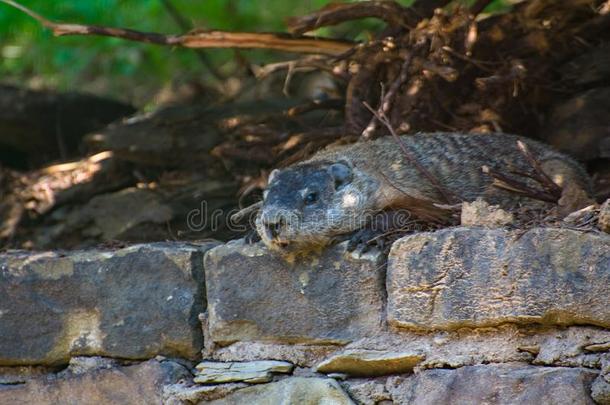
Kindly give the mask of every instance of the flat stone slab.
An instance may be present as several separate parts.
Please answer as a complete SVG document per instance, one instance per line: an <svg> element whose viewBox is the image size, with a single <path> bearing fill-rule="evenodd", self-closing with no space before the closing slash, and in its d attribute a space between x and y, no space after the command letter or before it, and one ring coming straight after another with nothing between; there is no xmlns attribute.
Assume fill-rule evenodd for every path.
<svg viewBox="0 0 610 405"><path fill-rule="evenodd" d="M267 250L262 243L249 245L240 240L213 248L207 253L205 259L206 282L208 299L209 332L213 341L224 343L239 341L271 341L283 343L344 343L378 331L382 327L384 299L383 276L385 259L379 251L373 251L361 256L345 252L345 243L331 247L317 256L289 261Z"/></svg>
<svg viewBox="0 0 610 405"><path fill-rule="evenodd" d="M200 363L196 366L197 372L193 382L204 384L221 384L235 382L257 383L270 382L274 373L280 373L284 374L291 373L295 366L289 362L268 360L266 361L234 362L215 362L205 361Z"/></svg>
<svg viewBox="0 0 610 405"><path fill-rule="evenodd" d="M115 251L94 250L57 253L10 252L0 255L0 365L41 365L66 363L71 356L101 356L132 359L145 359L160 355L191 358L198 358L203 340L197 317L205 308L205 295L203 277L203 253L215 244L156 243L145 245L137 245Z"/></svg>
<svg viewBox="0 0 610 405"><path fill-rule="evenodd" d="M409 352L394 352L370 350L347 350L339 354L333 356L317 365L316 371L327 374L334 373L338 373L353 376L377 376L391 374L398 374L412 372L415 366L424 360L425 356L419 353Z"/></svg>
<svg viewBox="0 0 610 405"><path fill-rule="evenodd" d="M541 228L523 232L478 229L454 228L431 233L421 233L405 237L395 242L389 255L387 281L388 303L387 315L390 325L426 330L436 329L449 330L464 327L480 327L497 325L509 322L519 324L538 323L550 325L593 325L610 328L610 236L602 233L586 233L565 229Z"/></svg>

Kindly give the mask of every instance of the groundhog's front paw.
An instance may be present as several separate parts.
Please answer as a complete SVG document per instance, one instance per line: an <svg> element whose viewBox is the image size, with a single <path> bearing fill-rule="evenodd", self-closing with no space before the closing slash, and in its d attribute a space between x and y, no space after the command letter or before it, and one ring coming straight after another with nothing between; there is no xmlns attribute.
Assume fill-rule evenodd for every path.
<svg viewBox="0 0 610 405"><path fill-rule="evenodd" d="M258 242L262 240L256 229L251 229L245 234L244 239L247 244L253 244Z"/></svg>
<svg viewBox="0 0 610 405"><path fill-rule="evenodd" d="M381 250L385 249L386 245L386 238L384 234L369 228L364 228L353 233L349 239L347 247L347 251L358 251L362 253L366 252L373 247L377 247Z"/></svg>

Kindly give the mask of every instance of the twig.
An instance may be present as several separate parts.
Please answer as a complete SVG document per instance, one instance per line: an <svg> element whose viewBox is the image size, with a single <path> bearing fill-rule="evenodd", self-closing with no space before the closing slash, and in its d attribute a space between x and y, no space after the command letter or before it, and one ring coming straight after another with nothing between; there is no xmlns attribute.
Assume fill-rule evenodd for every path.
<svg viewBox="0 0 610 405"><path fill-rule="evenodd" d="M411 7L407 8L394 1L364 1L352 3L336 4L331 4L311 14L305 16L295 17L288 20L289 29L292 33L301 34L311 31L324 26L330 26L339 24L346 21L365 18L377 18L386 22L390 25L407 28L413 27L423 18L429 17L435 9L444 7L451 0L424 0L416 1Z"/></svg>
<svg viewBox="0 0 610 405"><path fill-rule="evenodd" d="M339 24L343 22L351 20L371 17L381 19L392 25L404 26L408 15L405 7L393 1L362 1L362 2L339 4L331 4L308 15L297 17L293 17L288 20L288 26L290 31L295 34L302 34L324 26L330 26Z"/></svg>
<svg viewBox="0 0 610 405"><path fill-rule="evenodd" d="M531 198L543 201L554 203L558 202L558 198L544 191L536 190L524 183L509 177L496 170L486 166L482 166L482 171L487 174L493 177L494 180L492 186L520 195Z"/></svg>
<svg viewBox="0 0 610 405"><path fill-rule="evenodd" d="M555 183L544 171L540 163L533 155L529 150L526 144L519 140L518 139L517 144L520 151L534 170L535 178L544 188L552 194L560 197L562 193L562 188Z"/></svg>
<svg viewBox="0 0 610 405"><path fill-rule="evenodd" d="M392 83L389 89L382 98L376 114L374 114L366 128L363 131L361 135L364 139L370 139L373 135L376 129L376 124L378 120L378 116L387 116L390 110L393 101L400 87L407 81L408 75L408 69L412 60L412 54L410 51L405 57L398 76Z"/></svg>
<svg viewBox="0 0 610 405"><path fill-rule="evenodd" d="M368 103L364 102L365 107L376 116L379 121L385 126L397 142L405 156L411 164L413 164L420 173L426 177L431 184L435 187L444 200L445 204L453 204L456 199L452 194L452 193L445 189L437 179L423 166L419 162L408 149L398 134L397 134L385 115L380 114L379 111L375 111Z"/></svg>
<svg viewBox="0 0 610 405"><path fill-rule="evenodd" d="M250 205L231 215L230 220L233 223L238 223L248 216L249 216L253 213L259 211L263 204L263 201L259 201Z"/></svg>
<svg viewBox="0 0 610 405"><path fill-rule="evenodd" d="M241 32L211 31L195 31L182 35L166 35L136 31L131 29L113 28L90 25L70 24L55 23L11 0L0 0L0 2L11 6L25 13L35 19L41 24L52 31L55 36L80 35L94 35L120 38L128 40L161 45L178 46L189 48L227 48L250 49L267 49L298 53L307 53L331 55L335 56L343 54L356 44L348 41L302 36L292 36L281 33L263 33Z"/></svg>
<svg viewBox="0 0 610 405"><path fill-rule="evenodd" d="M193 29L193 27L189 21L183 16L170 0L160 0L163 5L172 18L176 23L183 31L183 32L187 32ZM194 51L202 64L216 79L221 81L225 79L225 78L209 59L205 53L201 50Z"/></svg>
<svg viewBox="0 0 610 405"><path fill-rule="evenodd" d="M493 70L482 65L484 64L495 65L499 64L496 62L489 62L475 59L466 55L463 55L458 52L454 50L449 46L442 46L442 50L458 58L467 62L484 71L488 72L492 72Z"/></svg>

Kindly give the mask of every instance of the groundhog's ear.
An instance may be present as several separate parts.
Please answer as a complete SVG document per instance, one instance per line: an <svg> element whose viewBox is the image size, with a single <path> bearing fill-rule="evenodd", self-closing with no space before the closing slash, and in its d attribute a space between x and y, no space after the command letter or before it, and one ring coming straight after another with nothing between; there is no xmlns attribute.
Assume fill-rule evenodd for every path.
<svg viewBox="0 0 610 405"><path fill-rule="evenodd" d="M339 162L333 164L329 166L329 174L333 177L335 185L335 189L337 190L346 185L350 183L352 179L352 171L351 167L346 164L347 163Z"/></svg>
<svg viewBox="0 0 610 405"><path fill-rule="evenodd" d="M275 177L276 177L279 172L279 170L277 169L273 169L275 170L272 170L268 177L268 179L267 184L271 184L271 183Z"/></svg>

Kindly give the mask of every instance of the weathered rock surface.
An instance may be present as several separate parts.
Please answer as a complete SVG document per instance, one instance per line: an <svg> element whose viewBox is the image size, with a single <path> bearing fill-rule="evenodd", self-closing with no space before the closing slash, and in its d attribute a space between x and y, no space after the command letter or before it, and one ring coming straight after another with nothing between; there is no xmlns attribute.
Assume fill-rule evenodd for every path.
<svg viewBox="0 0 610 405"><path fill-rule="evenodd" d="M386 385L394 403L423 405L450 404L461 405L486 403L495 405L530 404L554 404L593 405L590 393L591 383L599 373L583 368L568 368L538 367L515 363L513 364L468 366L453 370L447 369L439 369L427 370L410 377L390 377Z"/></svg>
<svg viewBox="0 0 610 405"><path fill-rule="evenodd" d="M272 383L258 385L238 390L221 399L209 402L209 404L219 405L224 404L228 405L257 404L288 404L311 405L327 404L338 405L353 405L354 403L335 381L331 379L313 378L293 377Z"/></svg>
<svg viewBox="0 0 610 405"><path fill-rule="evenodd" d="M137 245L116 251L77 251L65 254L53 253L10 252L0 255L0 338L0 365L38 365L66 363L71 356L94 355L132 359L151 358L159 354L178 357L197 358L202 345L201 331L198 327L197 314L204 310L205 294L203 287L203 253L215 244L210 243L199 245L187 244L157 243L148 245Z"/></svg>
<svg viewBox="0 0 610 405"><path fill-rule="evenodd" d="M175 384L166 385L163 390L163 405L187 405L203 403L207 403L206 401L216 400L225 397L236 390L248 387L247 383L234 383L211 385L201 385L195 384L185 381L181 381Z"/></svg>
<svg viewBox="0 0 610 405"><path fill-rule="evenodd" d="M563 229L535 229L525 232L456 228L430 233L423 233L405 237L394 244L389 256L387 280L388 304L388 320L391 325L421 329L441 329L448 330L464 327L480 327L512 322L519 324L538 323L562 325L588 324L610 328L610 236L603 234L586 233Z"/></svg>
<svg viewBox="0 0 610 405"><path fill-rule="evenodd" d="M30 380L24 384L14 385L0 385L0 404L37 404L41 405L72 404L126 404L161 404L163 397L163 387L189 375L188 370L174 362L159 362L154 359L141 364L107 369L103 368L80 374L74 374L70 372L63 372L59 375L51 375Z"/></svg>
<svg viewBox="0 0 610 405"><path fill-rule="evenodd" d="M286 374L292 372L294 366L290 362L267 360L269 361L233 362L214 362L206 361L199 363L196 367L197 373L194 379L195 383L208 384L220 384L233 382L262 383L271 381L273 374L279 373Z"/></svg>
<svg viewBox="0 0 610 405"><path fill-rule="evenodd" d="M591 393L592 397L597 404L604 405L610 405L610 354L607 354L602 361L600 374L594 382L591 389Z"/></svg>
<svg viewBox="0 0 610 405"><path fill-rule="evenodd" d="M391 401L391 397L385 386L385 380L378 381L369 379L351 379L340 383L339 383L354 400L360 405L376 405L383 404L383 401ZM395 404L392 402L388 402L385 404Z"/></svg>
<svg viewBox="0 0 610 405"><path fill-rule="evenodd" d="M342 360L344 353L348 358L354 354L372 352L389 354L394 353L412 353L422 357L415 367L415 372L433 368L456 368L471 365L494 363L523 362L531 362L537 365L575 367L599 368L610 344L610 330L593 327L586 327L550 328L538 325L519 326L512 324L506 324L498 327L492 327L472 329L466 328L454 331L437 331L430 333L421 333L403 329L393 332L385 332L353 342L324 358L323 363L335 359ZM376 364L382 369L387 364L382 361ZM269 349L266 354L274 353Z"/></svg>
<svg viewBox="0 0 610 405"><path fill-rule="evenodd" d="M312 367L340 348L335 345L316 345L294 344L283 344L260 342L237 342L228 346L216 348L211 354L211 358L218 361L247 361L271 359L287 361L302 367Z"/></svg>
<svg viewBox="0 0 610 405"><path fill-rule="evenodd" d="M425 358L421 353L411 352L392 352L368 350L347 350L330 358L321 363L316 367L316 371L323 373L341 373L353 376L375 376L389 374L396 374L412 372L414 367Z"/></svg>
<svg viewBox="0 0 610 405"><path fill-rule="evenodd" d="M383 264L385 260L380 252L373 251L361 256L345 252L345 243L329 248L318 257L290 262L270 252L261 244L249 245L240 240L216 247L206 254L205 263L210 335L215 342L251 341L262 340L279 342L302 343L346 342L379 331L383 321Z"/></svg>

